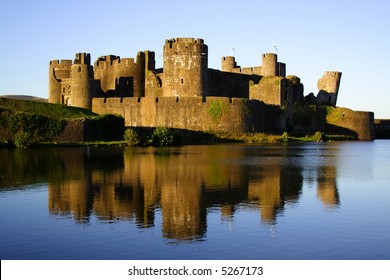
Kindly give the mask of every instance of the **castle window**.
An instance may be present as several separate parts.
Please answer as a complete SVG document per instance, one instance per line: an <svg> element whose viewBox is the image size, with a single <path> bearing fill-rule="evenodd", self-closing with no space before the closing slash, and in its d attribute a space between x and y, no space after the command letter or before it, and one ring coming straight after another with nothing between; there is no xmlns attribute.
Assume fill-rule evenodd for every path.
<svg viewBox="0 0 390 280"><path fill-rule="evenodd" d="M181 82L182 86L184 83L184 79L182 77Z"/></svg>

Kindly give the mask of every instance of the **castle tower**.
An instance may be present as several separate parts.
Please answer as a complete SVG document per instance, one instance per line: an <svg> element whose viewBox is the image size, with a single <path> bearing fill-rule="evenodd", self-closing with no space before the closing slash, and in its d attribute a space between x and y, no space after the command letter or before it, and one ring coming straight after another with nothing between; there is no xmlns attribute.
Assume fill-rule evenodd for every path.
<svg viewBox="0 0 390 280"><path fill-rule="evenodd" d="M262 55L262 75L265 76L278 76L278 70L277 55L273 53L267 53Z"/></svg>
<svg viewBox="0 0 390 280"><path fill-rule="evenodd" d="M326 71L323 76L319 79L317 85L319 92L317 96L317 100L320 104L324 104L334 106L336 106L339 88L342 74L341 72L331 71Z"/></svg>
<svg viewBox="0 0 390 280"><path fill-rule="evenodd" d="M49 103L62 103L62 91L66 91L66 88L63 89L63 81L70 78L70 72L72 61L70 60L51 60L49 66Z"/></svg>
<svg viewBox="0 0 390 280"><path fill-rule="evenodd" d="M146 51L144 52L138 52L136 59L132 58L121 58L118 56L112 55L102 56L97 59L94 64L94 78L99 81L101 89L104 93L106 93L114 91L117 96L126 97L132 96L137 97L145 96L145 74L147 70L154 70L155 66L154 52Z"/></svg>
<svg viewBox="0 0 390 280"><path fill-rule="evenodd" d="M206 96L206 95L208 60L208 48L203 39L185 38L174 39L166 40L163 51L164 56L163 67L163 96Z"/></svg>
<svg viewBox="0 0 390 280"><path fill-rule="evenodd" d="M70 102L69 100L68 105L79 107L91 110L91 101L93 89L93 84L92 86L93 78L93 68L90 63L90 54L84 53L77 53L73 64L71 67L69 84L71 93Z"/></svg>
<svg viewBox="0 0 390 280"><path fill-rule="evenodd" d="M235 60L235 57L231 56L224 56L226 57L222 57L222 71L228 72L232 72L234 68L237 68L237 64Z"/></svg>

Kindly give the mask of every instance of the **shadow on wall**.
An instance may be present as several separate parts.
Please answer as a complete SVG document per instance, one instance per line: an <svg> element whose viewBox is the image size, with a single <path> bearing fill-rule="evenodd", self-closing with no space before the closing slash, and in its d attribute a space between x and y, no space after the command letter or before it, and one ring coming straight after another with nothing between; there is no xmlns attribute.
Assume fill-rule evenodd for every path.
<svg viewBox="0 0 390 280"><path fill-rule="evenodd" d="M357 132L352 130L345 127L338 126L333 124L326 123L325 126L325 132L328 134L333 135L337 135L350 136L354 138L355 139L359 139L359 136Z"/></svg>

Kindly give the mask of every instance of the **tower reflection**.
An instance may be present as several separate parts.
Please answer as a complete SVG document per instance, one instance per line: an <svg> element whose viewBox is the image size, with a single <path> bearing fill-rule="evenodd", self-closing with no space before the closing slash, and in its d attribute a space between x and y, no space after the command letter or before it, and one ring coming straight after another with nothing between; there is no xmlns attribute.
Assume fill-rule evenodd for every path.
<svg viewBox="0 0 390 280"><path fill-rule="evenodd" d="M261 151L256 153L241 146L193 146L167 149L141 148L79 149L78 153L70 154L65 153L57 156L66 171L63 180L51 180L49 184L49 200L48 205L50 213L54 215L71 215L77 222L87 222L92 214L102 221L127 220L142 228L154 227L158 216L163 238L175 241L188 241L201 240L207 235L207 221L208 209L218 209L223 220L233 221L236 209L258 209L262 223L272 225L277 224L278 215L284 211L285 205L298 203L303 187L303 164L292 163L288 160L291 155L277 152L273 155L264 155ZM337 205L339 201L336 183L336 168L319 166L317 170L318 176L318 198L326 205Z"/></svg>

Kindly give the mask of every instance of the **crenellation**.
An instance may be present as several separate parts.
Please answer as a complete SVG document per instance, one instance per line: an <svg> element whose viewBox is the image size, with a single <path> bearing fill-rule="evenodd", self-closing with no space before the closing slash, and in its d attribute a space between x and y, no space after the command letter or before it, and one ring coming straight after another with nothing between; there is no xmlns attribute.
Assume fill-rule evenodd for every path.
<svg viewBox="0 0 390 280"><path fill-rule="evenodd" d="M51 60L49 63L49 65L54 67L55 66L59 65L59 60Z"/></svg>
<svg viewBox="0 0 390 280"><path fill-rule="evenodd" d="M90 55L89 53L76 53L75 58L73 64L85 64L89 65L91 64L91 60Z"/></svg>
<svg viewBox="0 0 390 280"><path fill-rule="evenodd" d="M92 66L89 53L77 53L74 60L51 60L49 67L49 102L79 106L100 114L113 113L123 115L126 126L145 127L167 126L173 128L198 131L221 130L231 132L266 132L277 133L289 130L294 122L294 108L301 108L306 102L303 97L303 85L297 76L290 75L286 77L286 64L278 61L278 54L266 53L261 55L262 66L239 67L234 56L222 56L222 70L208 69L208 47L202 38L175 38L166 40L163 49L163 68L155 69L155 51L139 51L134 58L123 58L111 54L99 57ZM320 92L314 101L317 106L323 102L335 106L342 72L327 71L318 83ZM364 124L355 129L360 129L370 123L370 118L364 116ZM319 125L303 129L319 130Z"/></svg>

